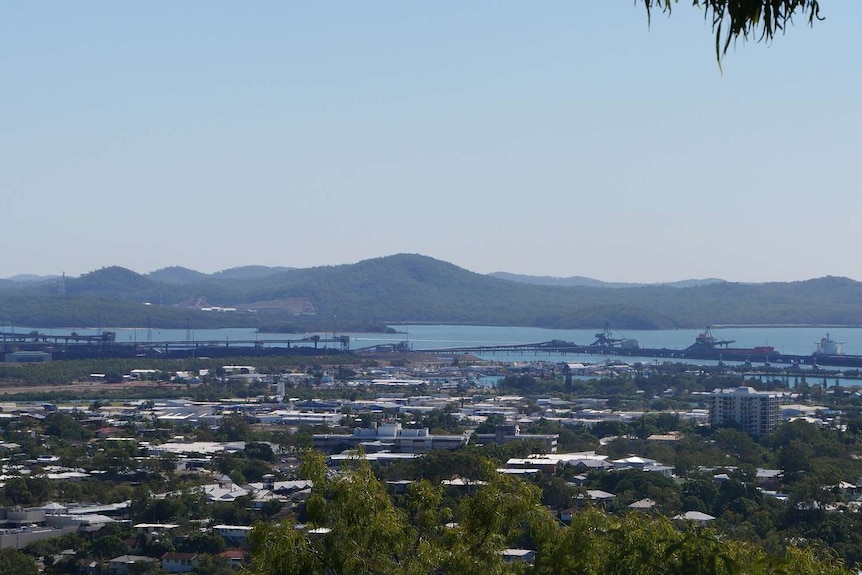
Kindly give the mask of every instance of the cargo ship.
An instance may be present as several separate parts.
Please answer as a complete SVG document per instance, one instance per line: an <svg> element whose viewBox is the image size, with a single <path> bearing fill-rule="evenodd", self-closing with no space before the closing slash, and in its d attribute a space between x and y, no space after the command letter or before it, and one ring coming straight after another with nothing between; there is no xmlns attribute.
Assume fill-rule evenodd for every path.
<svg viewBox="0 0 862 575"><path fill-rule="evenodd" d="M813 354L815 356L840 356L844 355L842 346L844 342L839 342L831 339L830 334L827 332L825 336L819 342L815 342L817 346Z"/></svg>
<svg viewBox="0 0 862 575"><path fill-rule="evenodd" d="M716 338L708 326L704 331L697 336L694 343L683 351L684 357L696 359L710 359L739 361L768 362L771 358L775 359L782 354L772 346L765 345L748 348L729 347L735 340L721 340Z"/></svg>
<svg viewBox="0 0 862 575"><path fill-rule="evenodd" d="M709 326L704 331L697 336L693 344L683 350L641 348L636 345L627 347L618 346L611 348L606 347L601 351L608 354L640 357L758 363L817 368L821 366L852 368L862 368L862 356L843 354L842 342L833 340L828 332L819 342L811 355L794 355L784 354L772 346L766 345L747 348L730 347L736 341L719 339L712 332ZM582 353L597 349L593 346L566 350Z"/></svg>
<svg viewBox="0 0 862 575"><path fill-rule="evenodd" d="M862 355L848 355L843 353L840 342L832 340L828 333L818 344L816 350L808 355L783 354L773 346L767 345L743 348L730 346L736 341L718 339L708 327L697 336L693 344L683 349L640 347L638 340L614 337L607 325L604 331L596 334L596 340L588 345L559 340L554 340L529 344L514 344L424 349L421 353L442 354L468 354L482 355L531 353L564 354L580 354L598 356L622 356L636 358L651 358L671 361L686 360L702 360L774 365L794 369L810 368L814 370L824 366L862 369Z"/></svg>

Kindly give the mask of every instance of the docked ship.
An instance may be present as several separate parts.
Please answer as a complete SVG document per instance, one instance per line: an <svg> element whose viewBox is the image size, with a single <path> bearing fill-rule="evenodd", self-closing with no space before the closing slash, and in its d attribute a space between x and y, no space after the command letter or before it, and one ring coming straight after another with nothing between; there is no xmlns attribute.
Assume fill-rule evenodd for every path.
<svg viewBox="0 0 862 575"><path fill-rule="evenodd" d="M814 356L839 356L844 355L842 345L844 342L839 342L831 339L830 334L827 332L825 336L818 342L815 342L817 347L813 353Z"/></svg>
<svg viewBox="0 0 862 575"><path fill-rule="evenodd" d="M773 346L766 345L746 348L729 347L735 340L722 340L715 337L708 326L704 331L697 336L695 343L684 350L684 357L695 359L725 360L740 361L767 362L781 355Z"/></svg>
<svg viewBox="0 0 862 575"><path fill-rule="evenodd" d="M697 336L693 344L683 349L640 347L637 340L615 337L607 326L604 331L596 334L594 343L586 345L560 340L554 340L531 344L515 344L427 349L423 353L456 354L537 353L584 354L606 356L620 356L662 359L670 361L687 360L706 360L722 362L735 362L755 364L778 365L790 369L818 368L826 366L832 367L862 369L862 355L845 355L841 347L844 342L833 341L828 333L822 338L814 352L807 355L783 354L774 347L767 345L751 347L730 347L736 341L717 338L708 327Z"/></svg>
<svg viewBox="0 0 862 575"><path fill-rule="evenodd" d="M828 333L816 343L817 347L812 354L808 356L783 354L771 346L766 345L747 348L730 347L734 340L722 340L715 337L708 326L705 331L697 336L695 343L683 350L680 356L689 359L697 359L727 361L740 361L756 363L775 363L796 366L810 366L815 367L824 366L862 368L862 356L844 354L842 346L843 342L833 340Z"/></svg>

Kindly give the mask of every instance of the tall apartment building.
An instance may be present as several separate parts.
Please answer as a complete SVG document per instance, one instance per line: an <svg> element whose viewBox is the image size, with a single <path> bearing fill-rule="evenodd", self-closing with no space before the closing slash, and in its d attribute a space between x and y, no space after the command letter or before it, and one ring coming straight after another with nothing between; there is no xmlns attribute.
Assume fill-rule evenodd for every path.
<svg viewBox="0 0 862 575"><path fill-rule="evenodd" d="M750 387L739 387L728 389L717 389L710 394L710 422L714 427L734 422L750 435L759 436L771 432L778 424L780 420L780 397L777 393L765 392L759 392Z"/></svg>

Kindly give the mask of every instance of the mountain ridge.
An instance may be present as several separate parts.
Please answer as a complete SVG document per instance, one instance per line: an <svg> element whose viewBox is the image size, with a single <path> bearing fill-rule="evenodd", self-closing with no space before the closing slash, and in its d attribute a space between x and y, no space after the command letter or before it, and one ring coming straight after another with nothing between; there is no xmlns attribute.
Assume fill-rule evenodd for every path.
<svg viewBox="0 0 862 575"><path fill-rule="evenodd" d="M654 286L661 286L685 288L716 283L727 283L727 281L719 278L688 279L666 282L641 283L637 282L609 282L583 276L569 276L565 277L549 276L539 276L501 272L491 272L489 276L507 280L536 285L579 286L588 287L620 288Z"/></svg>
<svg viewBox="0 0 862 575"><path fill-rule="evenodd" d="M610 324L621 329L689 328L720 324L781 324L862 325L862 282L833 276L800 281L753 284L714 281L689 287L663 284L635 285L615 288L586 286L535 285L473 272L445 261L418 254L395 254L348 264L283 269L249 265L252 280L201 273L177 266L144 275L115 265L67 279L62 294L55 281L4 289L0 295L0 321L37 327L81 325L198 325L234 327L294 324L309 328L373 324L423 323L528 326L555 328L592 328Z"/></svg>

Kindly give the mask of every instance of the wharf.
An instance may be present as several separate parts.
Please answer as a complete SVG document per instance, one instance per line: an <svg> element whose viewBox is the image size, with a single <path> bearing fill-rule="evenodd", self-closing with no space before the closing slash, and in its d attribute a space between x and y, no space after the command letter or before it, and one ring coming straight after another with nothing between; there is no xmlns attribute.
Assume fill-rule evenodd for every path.
<svg viewBox="0 0 862 575"><path fill-rule="evenodd" d="M75 334L56 336L32 332L25 334L0 333L0 353L29 352L41 352L50 353L53 360L72 359L120 358L144 357L153 358L216 357L240 356L303 355L345 353L350 351L350 337L345 335L329 337L314 336L291 339L269 339L202 341L177 341L117 342L112 331L93 336L83 336Z"/></svg>
<svg viewBox="0 0 862 575"><path fill-rule="evenodd" d="M549 355L586 355L677 360L701 360L757 363L786 366L823 366L853 368L862 368L862 356L852 355L795 355L776 353L742 352L732 349L714 348L710 349L698 348L677 349L659 348L624 348L617 346L578 345L574 343L555 340L545 342L522 344L482 346L470 346L440 349L416 350L426 353L453 355L464 354L481 355L532 355L545 353Z"/></svg>

